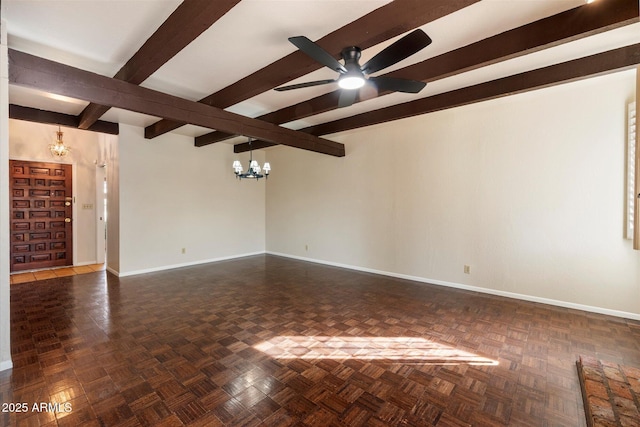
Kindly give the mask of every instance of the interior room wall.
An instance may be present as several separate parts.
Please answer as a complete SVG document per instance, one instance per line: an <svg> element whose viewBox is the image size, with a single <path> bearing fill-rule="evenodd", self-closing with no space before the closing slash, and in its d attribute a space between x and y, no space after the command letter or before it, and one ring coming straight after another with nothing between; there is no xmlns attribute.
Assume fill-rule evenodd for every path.
<svg viewBox="0 0 640 427"><path fill-rule="evenodd" d="M632 70L328 136L334 140L345 143L347 156L339 159L284 147L269 148L268 155L274 170L267 188L266 207L268 252L452 286L640 318L640 255L624 237L626 107L633 98L635 74ZM469 274L464 273L464 265L470 266Z"/></svg>
<svg viewBox="0 0 640 427"><path fill-rule="evenodd" d="M119 275L127 275L265 252L265 181L237 181L230 165L237 158L247 165L249 154L236 156L229 144L222 143L200 148L193 146L193 138L171 133L150 141L144 138L144 129L121 124L119 139L119 238L120 242ZM264 152L255 152L254 159L264 162Z"/></svg>
<svg viewBox="0 0 640 427"><path fill-rule="evenodd" d="M62 159L54 158L49 152L48 145L56 139L57 126L10 119L9 124L9 154L11 159L73 164L75 177L73 181L74 187L75 204L73 221L75 236L74 251L75 265L81 265L92 264L96 262L96 190L95 175L96 163L101 155L102 148L108 140L116 140L117 136L108 135L76 129L62 127L63 139L71 148L70 153Z"/></svg>
<svg viewBox="0 0 640 427"><path fill-rule="evenodd" d="M9 130L8 103L3 100L8 100L8 66L6 22L0 19L0 101L0 138L0 229L8 231L10 226L9 215L9 164L7 160L9 156ZM3 231L0 235L0 371L12 368L10 338L10 246L9 233ZM0 16L3 9L0 2Z"/></svg>
<svg viewBox="0 0 640 427"><path fill-rule="evenodd" d="M118 274L120 267L120 263L119 223L120 219L119 212L119 156L118 151L119 141L119 137L104 134L100 134L98 141L98 152L97 165L104 165L105 171L104 176L107 182L106 223L106 269L114 274Z"/></svg>

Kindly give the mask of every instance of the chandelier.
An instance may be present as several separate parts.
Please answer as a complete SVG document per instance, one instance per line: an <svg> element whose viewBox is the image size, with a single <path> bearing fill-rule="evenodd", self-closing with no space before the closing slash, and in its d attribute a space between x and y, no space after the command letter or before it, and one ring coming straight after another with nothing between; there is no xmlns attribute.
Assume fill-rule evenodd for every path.
<svg viewBox="0 0 640 427"><path fill-rule="evenodd" d="M268 178L271 169L269 163L265 162L262 168L260 166L257 161L252 159L251 141L249 138L250 157L250 161L249 166L247 172L243 172L243 168L241 163L237 160L234 161L232 166L234 170L235 174L238 179L254 179L258 180L261 178Z"/></svg>
<svg viewBox="0 0 640 427"><path fill-rule="evenodd" d="M70 146L65 145L62 139L63 133L60 129L60 125L58 131L56 132L57 138L55 142L49 144L50 151L53 156L62 157L66 156L71 150Z"/></svg>

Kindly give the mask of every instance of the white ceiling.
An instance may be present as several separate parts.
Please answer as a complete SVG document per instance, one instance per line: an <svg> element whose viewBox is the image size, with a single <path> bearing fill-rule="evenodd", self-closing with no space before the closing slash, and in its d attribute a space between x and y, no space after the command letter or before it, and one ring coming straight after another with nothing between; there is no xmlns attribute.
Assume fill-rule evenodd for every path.
<svg viewBox="0 0 640 427"><path fill-rule="evenodd" d="M301 35L316 40L385 4L389 0L243 0L191 44L173 58L141 85L192 100L198 100L231 84L294 51L295 47L287 41L287 37ZM181 2L177 0L3 0L1 17L7 23L9 47L112 77L119 70ZM296 129L431 95L582 56L640 42L640 23L430 83L417 95L396 93L286 124ZM385 70L386 72L409 65L502 32L583 4L586 0L483 0L457 12L421 27L433 40L432 44L417 54ZM291 105L336 89L331 85L284 92L269 91L230 107L230 111L253 117ZM78 115L88 103L11 85L9 103L69 114ZM103 116L104 120L146 127L159 118L112 108ZM325 67L296 80L292 83L336 77L333 72ZM193 126L185 126L173 132L194 136L201 135L209 130ZM363 51L362 63L396 39Z"/></svg>

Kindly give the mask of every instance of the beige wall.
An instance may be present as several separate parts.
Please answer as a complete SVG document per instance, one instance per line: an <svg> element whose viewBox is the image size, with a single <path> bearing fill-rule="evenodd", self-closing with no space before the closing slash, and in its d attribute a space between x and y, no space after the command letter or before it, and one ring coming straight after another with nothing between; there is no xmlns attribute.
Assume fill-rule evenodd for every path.
<svg viewBox="0 0 640 427"><path fill-rule="evenodd" d="M0 235L0 371L11 368L12 366L10 344L10 278L9 274L10 264L10 250L9 233L4 232L10 228L9 215L9 165L7 160L9 153L9 140L8 97L8 67L6 21L0 21L0 227L3 231ZM0 3L0 14L3 9Z"/></svg>
<svg viewBox="0 0 640 427"><path fill-rule="evenodd" d="M194 147L192 138L174 134L167 134L151 141L144 138L144 128L120 125L119 174L120 195L119 206L120 274L125 275L265 252L265 185L264 181L239 182L233 173L231 165L236 156L231 145L222 143L200 148ZM237 157L247 166L249 154ZM258 161L264 162L264 153L254 153Z"/></svg>
<svg viewBox="0 0 640 427"><path fill-rule="evenodd" d="M442 284L640 318L640 253L632 250L631 242L624 239L624 185L626 104L634 95L634 72L624 72L330 136L346 145L347 155L342 160L278 146L267 151L275 172L267 189L267 251ZM470 265L472 274L464 274L463 265Z"/></svg>
<svg viewBox="0 0 640 427"><path fill-rule="evenodd" d="M106 209L107 211L107 250L106 259L107 269L116 275L120 270L120 258L119 225L120 220L119 209L120 204L119 154L119 137L114 140L110 139L105 143L101 145L100 152L98 159L99 164L106 164L105 176L107 181L107 193L108 197Z"/></svg>

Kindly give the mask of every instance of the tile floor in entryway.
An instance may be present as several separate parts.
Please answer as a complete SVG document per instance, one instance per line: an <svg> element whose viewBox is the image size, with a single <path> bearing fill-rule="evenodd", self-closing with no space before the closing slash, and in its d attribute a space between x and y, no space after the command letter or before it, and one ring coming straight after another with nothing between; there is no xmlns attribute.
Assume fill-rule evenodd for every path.
<svg viewBox="0 0 640 427"><path fill-rule="evenodd" d="M70 267L42 270L20 273L13 273L10 277L10 284L14 284L30 282L55 278L60 277L65 277L101 271L105 270L105 264L92 264L94 265L89 265Z"/></svg>

